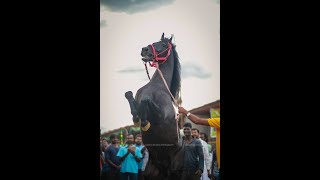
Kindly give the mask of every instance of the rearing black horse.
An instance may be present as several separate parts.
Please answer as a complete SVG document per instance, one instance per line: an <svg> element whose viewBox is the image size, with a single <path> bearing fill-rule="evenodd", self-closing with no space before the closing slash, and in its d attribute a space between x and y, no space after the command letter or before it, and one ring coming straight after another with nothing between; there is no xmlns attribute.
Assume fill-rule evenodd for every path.
<svg viewBox="0 0 320 180"><path fill-rule="evenodd" d="M138 125L140 119L141 122L143 141L149 152L149 159L144 174L145 179L160 180L169 179L180 180L180 171L182 170L184 157L182 141L180 136L179 136L176 118L176 113L174 109L172 99L161 77L160 73L156 71L151 79L149 83L139 89L134 99L131 91L126 92L125 95L129 103L133 117L134 124ZM142 48L141 54L142 60L146 63L148 62L154 66L158 63L160 69L172 95L176 98L181 87L180 66L178 55L172 42L172 37L169 39L164 37L164 34L162 34L161 40Z"/></svg>

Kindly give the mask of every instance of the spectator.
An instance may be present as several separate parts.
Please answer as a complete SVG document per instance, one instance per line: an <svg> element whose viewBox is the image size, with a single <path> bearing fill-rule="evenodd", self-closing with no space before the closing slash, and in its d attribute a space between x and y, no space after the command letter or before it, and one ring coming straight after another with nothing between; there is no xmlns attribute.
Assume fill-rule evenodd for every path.
<svg viewBox="0 0 320 180"><path fill-rule="evenodd" d="M120 178L120 170L121 166L120 165L121 163L119 158L117 155L118 152L120 148L119 145L119 138L114 134L113 133L110 137L111 143L105 152L105 157L107 164L108 162L109 168L108 175L108 179L112 180L115 179L119 180Z"/></svg>
<svg viewBox="0 0 320 180"><path fill-rule="evenodd" d="M128 134L127 137L126 145L120 148L117 154L118 157L120 157L121 166L120 173L120 180L130 180L137 180L138 176L138 162L140 162L142 157L140 149L136 148L137 147L133 145L134 141L133 136L132 134Z"/></svg>
<svg viewBox="0 0 320 180"><path fill-rule="evenodd" d="M201 118L197 116L192 114L182 107L179 107L178 109L179 113L182 113L186 115L192 122L196 124L209 126L211 127L215 127L217 132L216 135L216 154L218 166L219 170L220 168L220 118L209 118L207 119Z"/></svg>
<svg viewBox="0 0 320 180"><path fill-rule="evenodd" d="M191 134L191 130L192 126L191 123L185 123L183 131L185 136L183 141L184 145L185 154L184 159L184 164L182 172L182 180L199 180L204 168L204 159L202 147L201 142L197 139L192 138Z"/></svg>
<svg viewBox="0 0 320 180"><path fill-rule="evenodd" d="M199 138L200 137L199 130L195 128L192 128L191 133L193 138L195 138L199 140L200 140L200 141L202 145L204 157L204 169L202 177L201 175L201 180L209 180L208 174L210 174L211 164L211 162L208 149L208 144L206 142Z"/></svg>

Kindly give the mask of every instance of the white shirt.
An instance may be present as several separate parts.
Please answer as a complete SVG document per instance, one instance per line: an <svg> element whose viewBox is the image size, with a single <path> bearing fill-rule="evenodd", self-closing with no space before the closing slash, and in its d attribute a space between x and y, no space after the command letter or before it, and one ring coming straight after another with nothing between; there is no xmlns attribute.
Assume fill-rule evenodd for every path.
<svg viewBox="0 0 320 180"><path fill-rule="evenodd" d="M203 150L204 158L204 165L208 171L209 168L210 170L211 168L211 164L208 148L208 144L200 138L199 139L201 142Z"/></svg>

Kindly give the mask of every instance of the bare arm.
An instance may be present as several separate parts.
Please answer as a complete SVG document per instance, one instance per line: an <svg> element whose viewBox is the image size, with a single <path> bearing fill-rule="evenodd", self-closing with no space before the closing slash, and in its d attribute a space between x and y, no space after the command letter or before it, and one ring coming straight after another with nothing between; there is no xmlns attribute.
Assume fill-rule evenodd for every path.
<svg viewBox="0 0 320 180"><path fill-rule="evenodd" d="M119 158L120 162L121 162L128 156L130 152L128 150L127 153L123 156Z"/></svg>
<svg viewBox="0 0 320 180"><path fill-rule="evenodd" d="M209 126L208 119L201 118L195 115L191 114L187 117L192 121L192 122L196 124ZM184 107L179 107L179 113L182 113L186 115L188 114L188 111L183 108Z"/></svg>
<svg viewBox="0 0 320 180"><path fill-rule="evenodd" d="M105 152L105 159L107 163L108 163L115 168L119 169L121 167L116 165L111 161L110 156L110 149L108 148Z"/></svg>
<svg viewBox="0 0 320 180"><path fill-rule="evenodd" d="M137 155L136 157L135 151L130 148L129 147L128 152L129 152L133 155L135 160L138 162L142 161L141 160Z"/></svg>
<svg viewBox="0 0 320 180"><path fill-rule="evenodd" d="M194 123L196 124L209 126L208 119L201 118L197 116L196 115L190 114L188 118Z"/></svg>
<svg viewBox="0 0 320 180"><path fill-rule="evenodd" d="M121 167L116 165L109 159L107 159L107 162L112 166L115 168L119 169Z"/></svg>
<svg viewBox="0 0 320 180"><path fill-rule="evenodd" d="M134 157L137 162L140 162L141 160L139 157L135 156Z"/></svg>

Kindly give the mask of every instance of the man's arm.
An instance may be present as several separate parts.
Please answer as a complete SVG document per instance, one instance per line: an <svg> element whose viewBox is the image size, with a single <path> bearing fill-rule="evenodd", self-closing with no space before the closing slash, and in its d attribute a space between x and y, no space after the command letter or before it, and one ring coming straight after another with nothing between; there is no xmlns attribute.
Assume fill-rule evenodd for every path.
<svg viewBox="0 0 320 180"><path fill-rule="evenodd" d="M115 168L120 169L120 166L115 165L111 160L110 154L111 152L109 147L105 152L105 161L109 163L109 164Z"/></svg>
<svg viewBox="0 0 320 180"><path fill-rule="evenodd" d="M119 159L120 161L121 162L128 156L130 152L128 150L127 153L122 156L121 155Z"/></svg>
<svg viewBox="0 0 320 180"><path fill-rule="evenodd" d="M137 162L140 162L141 160L139 157L135 156L134 157Z"/></svg>
<svg viewBox="0 0 320 180"><path fill-rule="evenodd" d="M132 150L131 152L137 162L140 162L142 158L141 149L140 151L137 147L136 151L134 151Z"/></svg>
<svg viewBox="0 0 320 180"><path fill-rule="evenodd" d="M131 152L134 157L134 159L138 162L142 161L141 160L135 153L136 152Z"/></svg>
<svg viewBox="0 0 320 180"><path fill-rule="evenodd" d="M128 147L128 153L127 151L128 155L130 152L134 157L134 159L138 162L142 161L141 160L140 158L142 158L140 151L140 149L136 148L135 149L135 150L130 147Z"/></svg>
<svg viewBox="0 0 320 180"><path fill-rule="evenodd" d="M191 114L187 117L192 121L192 122L196 124L209 126L208 119L201 118L195 115ZM187 110L182 107L179 107L178 109L180 114L181 113L182 113L186 115L189 113Z"/></svg>
<svg viewBox="0 0 320 180"><path fill-rule="evenodd" d="M195 174L200 176L203 172L204 166L204 157L203 152L202 145L200 141L201 140L196 140L195 144L196 152L199 158L199 167L197 171L196 170ZM201 173L200 171L201 169Z"/></svg>
<svg viewBox="0 0 320 180"><path fill-rule="evenodd" d="M203 170L202 171L203 173L204 165L204 157L203 152L202 145L200 141L198 141L195 147L196 147L197 154L199 155L199 169Z"/></svg>

